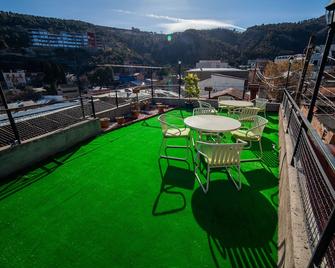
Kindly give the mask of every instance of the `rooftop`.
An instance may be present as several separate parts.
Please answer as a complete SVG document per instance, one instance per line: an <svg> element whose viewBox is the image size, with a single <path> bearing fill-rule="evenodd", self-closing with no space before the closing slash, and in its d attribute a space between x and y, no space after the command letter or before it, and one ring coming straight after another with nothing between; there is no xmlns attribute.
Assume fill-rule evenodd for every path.
<svg viewBox="0 0 335 268"><path fill-rule="evenodd" d="M205 267L209 266L232 267L273 267L277 264L278 186L278 115L271 114L262 140L265 153L263 162L246 162L241 164L242 179L243 185L241 191L237 191L225 173L213 173L209 192L205 196L194 178L192 169L185 163L164 160L158 161L158 152L161 141L161 130L156 117L102 135L65 153L55 156L45 163L0 184L0 237L0 262L5 266L20 267L81 266L147 267L155 265L161 267ZM191 114L184 110L172 110L171 114L186 117ZM248 157L249 152L245 151L241 158ZM225 140L231 140L229 134Z"/></svg>

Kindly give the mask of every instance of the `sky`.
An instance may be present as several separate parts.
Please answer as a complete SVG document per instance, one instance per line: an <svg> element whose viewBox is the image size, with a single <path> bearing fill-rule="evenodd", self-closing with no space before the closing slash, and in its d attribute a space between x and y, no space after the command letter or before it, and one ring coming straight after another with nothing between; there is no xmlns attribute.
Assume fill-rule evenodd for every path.
<svg viewBox="0 0 335 268"><path fill-rule="evenodd" d="M262 24L285 22L297 22L306 19L319 17L325 13L324 7L330 0L256 0L252 1L248 0L203 0L83 0L79 1L67 0L0 0L0 10L42 16L81 20L100 25L129 29L133 27L148 31L152 31L160 33L169 33L183 31L190 28L197 29L227 28L242 31L251 26Z"/></svg>

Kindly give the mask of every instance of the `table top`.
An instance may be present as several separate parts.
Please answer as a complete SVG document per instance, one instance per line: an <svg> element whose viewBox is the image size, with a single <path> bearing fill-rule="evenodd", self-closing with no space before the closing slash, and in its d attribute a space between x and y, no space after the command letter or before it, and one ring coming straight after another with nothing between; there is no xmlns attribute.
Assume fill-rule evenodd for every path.
<svg viewBox="0 0 335 268"><path fill-rule="evenodd" d="M241 123L237 120L228 117L215 115L196 115L198 116L193 116L187 117L184 121L185 125L193 129L204 132L213 133L222 133L231 131L239 129L241 127Z"/></svg>
<svg viewBox="0 0 335 268"><path fill-rule="evenodd" d="M219 104L227 106L238 107L249 107L253 106L253 103L248 101L231 100L223 100L219 102Z"/></svg>

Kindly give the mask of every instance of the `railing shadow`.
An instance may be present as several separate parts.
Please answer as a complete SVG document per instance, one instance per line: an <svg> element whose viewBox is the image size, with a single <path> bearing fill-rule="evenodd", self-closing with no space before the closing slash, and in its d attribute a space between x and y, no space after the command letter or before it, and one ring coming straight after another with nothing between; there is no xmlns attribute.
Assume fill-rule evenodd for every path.
<svg viewBox="0 0 335 268"><path fill-rule="evenodd" d="M276 210L263 194L244 184L241 191L236 191L229 181L218 180L212 182L209 192L205 196L200 187L195 191L192 197L192 209L194 217L201 228L206 231L208 238L208 242L213 261L218 268L222 262L229 264L232 267L276 267L276 248L272 242L276 232L277 222L277 214Z"/></svg>
<svg viewBox="0 0 335 268"><path fill-rule="evenodd" d="M78 151L85 145L91 142L91 140L88 140L57 155L31 167L31 168L24 170L13 177L13 176L6 178L0 182L0 201L17 192L21 190L46 177L55 171L60 167L86 155L91 153L99 149L102 145L97 146L85 152L78 154ZM109 142L113 142L113 140Z"/></svg>
<svg viewBox="0 0 335 268"><path fill-rule="evenodd" d="M160 191L155 200L153 205L152 212L152 216L160 216L175 213L184 210L186 206L186 199L183 193L179 191L174 191L170 189L176 188L180 188L189 190L193 190L194 186L194 176L193 172L189 169L185 169L174 166L168 165L166 170L163 174L163 171L161 162L164 159L158 159L159 170L160 168L161 184ZM169 209L162 211L158 211L160 200L163 194L175 195L181 197L182 203L180 207Z"/></svg>

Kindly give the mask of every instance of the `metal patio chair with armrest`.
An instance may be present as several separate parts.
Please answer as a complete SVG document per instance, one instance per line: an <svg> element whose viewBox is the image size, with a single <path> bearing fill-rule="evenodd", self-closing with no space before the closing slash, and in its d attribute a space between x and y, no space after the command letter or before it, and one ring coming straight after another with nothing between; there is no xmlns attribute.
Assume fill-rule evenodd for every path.
<svg viewBox="0 0 335 268"><path fill-rule="evenodd" d="M237 140L237 143L223 144L216 144L199 141L197 143L198 150L195 162L195 175L202 189L205 194L208 192L210 180L210 175L211 169L226 168L228 175L233 182L238 191L241 189L240 170L240 155L243 148L247 143L241 140ZM202 157L207 166L206 183L204 187L199 176L197 173L197 169L200 168ZM236 182L228 169L235 166L238 170L238 177Z"/></svg>
<svg viewBox="0 0 335 268"><path fill-rule="evenodd" d="M199 109L200 108L211 108L216 109L209 103L204 101L198 100Z"/></svg>
<svg viewBox="0 0 335 268"><path fill-rule="evenodd" d="M253 120L253 116L256 116L260 110L259 108L255 107L243 107L239 108L235 108L234 111L233 109L231 115L241 122L249 122Z"/></svg>
<svg viewBox="0 0 335 268"><path fill-rule="evenodd" d="M254 100L255 106L255 107L259 108L259 112L264 114L265 119L266 117L266 108L268 101L267 99L263 98L257 98Z"/></svg>
<svg viewBox="0 0 335 268"><path fill-rule="evenodd" d="M163 137L162 142L160 148L160 158L162 158L181 161L187 161L187 153L189 150L193 159L192 150L190 144L191 133L190 129L185 127L184 123L181 125L173 124L168 122L168 117L174 118L176 120L180 120L182 121L183 119L176 116L164 114L163 114L158 117L161 127ZM185 158L174 157L167 154L167 149L169 148L182 149L186 149L187 151L185 157ZM175 139L177 138L181 138L186 140L186 145L167 145L167 140L170 139ZM161 154L162 148L164 148L165 155Z"/></svg>
<svg viewBox="0 0 335 268"><path fill-rule="evenodd" d="M229 107L221 103L222 101L229 100L234 100L234 98L230 96L222 96L218 97L218 109L221 113L223 110L227 110L228 115L230 112L231 107Z"/></svg>
<svg viewBox="0 0 335 268"><path fill-rule="evenodd" d="M215 108L211 107L209 108L194 108L193 111L193 116L202 115L217 115L217 111ZM202 136L206 136L212 138L214 142L215 141L218 141L218 139L221 139L221 136L217 134L201 132L199 130L198 134L200 141ZM195 145L194 142L193 140L193 145ZM196 146L195 147L196 149Z"/></svg>
<svg viewBox="0 0 335 268"><path fill-rule="evenodd" d="M259 158L249 159L243 159L242 161L262 160L263 154L262 144L261 142L262 136L264 129L268 122L268 120L267 119L257 115L249 118L250 122L250 126L249 128L243 127L230 133L237 139L249 142L249 146L245 149L250 149L252 146L252 142L258 142L259 144L260 152L260 156Z"/></svg>

